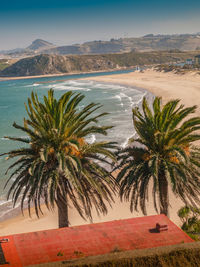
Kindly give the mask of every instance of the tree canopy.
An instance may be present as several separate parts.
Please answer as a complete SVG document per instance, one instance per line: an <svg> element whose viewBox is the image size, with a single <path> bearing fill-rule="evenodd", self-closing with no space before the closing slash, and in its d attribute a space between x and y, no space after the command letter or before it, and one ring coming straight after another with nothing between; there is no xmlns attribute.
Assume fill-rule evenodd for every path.
<svg viewBox="0 0 200 267"><path fill-rule="evenodd" d="M23 143L23 147L5 153L9 159L14 157L15 161L10 166L8 171L13 170L8 180L7 185L11 183L8 193L8 198L12 195L14 206L19 198L21 202L21 209L23 210L25 201L27 200L29 211L32 203L33 204L37 215L42 212L41 205L44 202L49 209L53 208L57 203L59 214L59 227L68 226L68 221L67 206L72 204L83 218L93 218L91 213L93 206L98 213L107 213L107 204L111 206L115 185L115 181L109 171L107 170L106 165L111 164L115 159L114 151L116 143L108 141L89 143L86 138L92 134L107 135L107 130L113 126L99 126L99 119L108 113L96 113L102 105L91 103L80 110L79 103L83 100L84 96L70 91L66 93L58 100L54 97L54 91L50 90L47 97L44 96L43 102L39 101L37 94L33 92L26 106L28 118L24 119L24 124L22 127L14 122L13 126L23 132L26 137L7 137L8 139Z"/></svg>
<svg viewBox="0 0 200 267"><path fill-rule="evenodd" d="M194 145L196 140L200 140L200 136L198 132L200 128L200 117L194 117L190 116L196 111L196 106L190 107L185 107L179 104L180 100L173 100L162 106L160 97L156 97L151 108L148 104L146 98L143 99L142 110L137 107L132 110L133 114L133 123L137 134L137 138L131 139L128 147L119 151L118 156L119 163L117 167L120 169L117 179L120 185L120 197L130 201L130 205L131 211L138 208L138 203L143 213L147 215L146 206L148 199L149 185L152 180L152 190L154 205L156 211L168 215L169 198L168 187L170 186L176 196L180 197L185 204L195 206L200 204L199 196L200 194L200 149Z"/></svg>

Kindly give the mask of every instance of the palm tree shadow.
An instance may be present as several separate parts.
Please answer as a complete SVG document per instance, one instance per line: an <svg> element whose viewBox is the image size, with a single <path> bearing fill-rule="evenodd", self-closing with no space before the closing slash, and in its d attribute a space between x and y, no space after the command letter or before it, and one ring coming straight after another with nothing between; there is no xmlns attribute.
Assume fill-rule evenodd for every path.
<svg viewBox="0 0 200 267"><path fill-rule="evenodd" d="M149 232L152 233L159 233L160 231L155 227L156 228L149 229Z"/></svg>

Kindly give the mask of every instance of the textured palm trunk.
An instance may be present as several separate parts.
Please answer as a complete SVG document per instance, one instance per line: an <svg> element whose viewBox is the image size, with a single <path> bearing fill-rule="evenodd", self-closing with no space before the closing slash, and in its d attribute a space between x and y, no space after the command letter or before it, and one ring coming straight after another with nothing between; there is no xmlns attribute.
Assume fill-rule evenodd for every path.
<svg viewBox="0 0 200 267"><path fill-rule="evenodd" d="M168 182L166 177L164 171L160 171L159 176L159 187L160 203L160 214L166 214L164 215L169 216L168 208L169 204L168 186Z"/></svg>
<svg viewBox="0 0 200 267"><path fill-rule="evenodd" d="M68 212L68 208L67 195L65 196L61 195L59 188L58 190L57 188L57 198L58 214L58 222L59 228L68 227L69 227Z"/></svg>

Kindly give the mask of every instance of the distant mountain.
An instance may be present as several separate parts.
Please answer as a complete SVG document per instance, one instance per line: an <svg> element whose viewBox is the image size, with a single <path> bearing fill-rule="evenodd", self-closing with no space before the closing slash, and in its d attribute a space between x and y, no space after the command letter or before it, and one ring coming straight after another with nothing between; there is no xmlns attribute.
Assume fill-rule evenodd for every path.
<svg viewBox="0 0 200 267"><path fill-rule="evenodd" d="M159 35L149 34L142 37L134 38L128 38L110 39L110 41L96 41L86 42L82 44L78 44L62 46L56 46L51 43L41 39L37 39L33 41L31 45L24 49L18 49L6 51L1 51L4 55L7 54L12 57L23 57L40 54L71 55L83 55L98 54L121 53L135 51L141 52L150 51L176 50L187 51L200 50L200 34L199 33L195 34L185 34L165 35L157 34Z"/></svg>
<svg viewBox="0 0 200 267"><path fill-rule="evenodd" d="M25 49L23 48L15 48L17 49L6 50L2 50L1 49L0 54L7 55L9 55L13 53L13 54L16 53L16 54L19 53L24 53L25 51Z"/></svg>
<svg viewBox="0 0 200 267"><path fill-rule="evenodd" d="M26 48L19 48L8 50L4 50L0 51L0 54L14 56L24 56L33 55L41 52L46 49L50 49L55 47L55 45L51 43L41 39L36 39Z"/></svg>
<svg viewBox="0 0 200 267"><path fill-rule="evenodd" d="M31 45L29 45L26 49L35 51L39 50L39 51L50 48L54 47L56 46L51 43L41 39L37 39L33 41Z"/></svg>
<svg viewBox="0 0 200 267"><path fill-rule="evenodd" d="M118 42L100 41L95 41L91 42L87 42L83 44L79 44L67 46L59 46L51 49L47 49L43 51L44 53L49 54L67 55L68 54L100 54L115 53L122 52L125 50L123 44Z"/></svg>
<svg viewBox="0 0 200 267"><path fill-rule="evenodd" d="M42 53L51 54L63 55L72 54L97 54L118 53L136 51L144 51L171 50L178 49L176 50L190 51L195 50L200 48L200 34L191 34L161 35L157 35L149 34L142 37L136 38L126 38L112 39L109 41L98 41L86 42L86 43L67 46L59 46L52 48L44 49Z"/></svg>
<svg viewBox="0 0 200 267"><path fill-rule="evenodd" d="M80 72L103 71L124 68L129 68L138 65L142 65L159 64L169 62L173 62L183 60L190 58L197 54L199 52L172 52L165 51L161 52L134 52L115 54L93 55L74 55L68 56L54 55L50 55L44 54L26 58L20 60L10 66L6 67L0 72L0 76L4 77L19 76L46 75L44 74L74 73Z"/></svg>

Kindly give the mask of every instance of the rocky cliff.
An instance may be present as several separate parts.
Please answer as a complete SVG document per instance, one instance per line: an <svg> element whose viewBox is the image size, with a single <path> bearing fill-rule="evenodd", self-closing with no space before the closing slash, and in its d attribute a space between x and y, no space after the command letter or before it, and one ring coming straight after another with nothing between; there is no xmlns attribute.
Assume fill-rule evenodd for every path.
<svg viewBox="0 0 200 267"><path fill-rule="evenodd" d="M33 57L29 58L25 58L20 60L14 64L8 67L1 72L0 71L0 76L26 76L39 75L52 74L78 72L96 71L116 68L117 64L107 59L102 56L87 57L75 56L69 56L47 55L40 55Z"/></svg>
<svg viewBox="0 0 200 267"><path fill-rule="evenodd" d="M69 73L82 72L99 71L116 69L123 68L129 68L133 66L140 65L144 65L159 64L169 62L175 62L180 60L184 60L187 58L191 58L199 52L172 52L164 51L162 52L146 52L140 53L134 52L118 54L92 55L76 55L72 56L50 55L44 54L22 59L4 69L0 72L0 76L26 76L41 75L50 74Z"/></svg>

